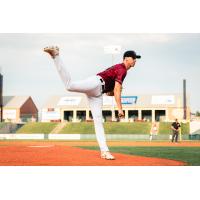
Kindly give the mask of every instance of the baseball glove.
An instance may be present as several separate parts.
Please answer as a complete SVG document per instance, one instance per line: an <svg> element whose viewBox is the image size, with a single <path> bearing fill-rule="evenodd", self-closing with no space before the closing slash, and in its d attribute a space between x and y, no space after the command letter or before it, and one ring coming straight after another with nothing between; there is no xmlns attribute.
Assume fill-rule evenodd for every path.
<svg viewBox="0 0 200 200"><path fill-rule="evenodd" d="M114 91L110 91L105 94L108 96L114 96Z"/></svg>

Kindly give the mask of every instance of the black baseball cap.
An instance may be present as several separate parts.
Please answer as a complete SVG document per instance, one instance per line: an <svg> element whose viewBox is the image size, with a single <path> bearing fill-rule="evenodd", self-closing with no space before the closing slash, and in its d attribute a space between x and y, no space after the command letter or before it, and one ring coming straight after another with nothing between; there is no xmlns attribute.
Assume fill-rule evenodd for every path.
<svg viewBox="0 0 200 200"><path fill-rule="evenodd" d="M131 51L126 51L123 56L123 60L125 57L132 57L134 59L139 59L142 57L139 55L137 55L135 51L129 50Z"/></svg>

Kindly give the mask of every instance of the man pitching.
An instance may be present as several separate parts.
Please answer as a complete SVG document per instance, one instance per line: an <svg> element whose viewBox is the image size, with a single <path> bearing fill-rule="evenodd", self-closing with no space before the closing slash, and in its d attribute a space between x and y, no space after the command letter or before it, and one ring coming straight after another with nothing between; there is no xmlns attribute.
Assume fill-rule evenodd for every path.
<svg viewBox="0 0 200 200"><path fill-rule="evenodd" d="M122 85L123 81L126 76L127 72L130 68L135 66L136 60L138 58L142 58L133 51L125 51L123 58L123 62L115 65L109 68L104 71L99 73L84 80L76 81L72 81L70 74L65 68L63 63L59 55L59 48L53 46L44 48L44 51L50 55L53 59L54 63L61 78L63 82L65 87L68 91L75 92L85 93L88 99L89 104L93 117L96 136L101 152L101 158L109 160L115 160L114 156L110 153L106 141L105 134L103 124L102 108L103 102L103 94L111 95L115 97L115 100L117 104L118 110L118 116L123 119L124 113L122 109L121 99L121 95Z"/></svg>

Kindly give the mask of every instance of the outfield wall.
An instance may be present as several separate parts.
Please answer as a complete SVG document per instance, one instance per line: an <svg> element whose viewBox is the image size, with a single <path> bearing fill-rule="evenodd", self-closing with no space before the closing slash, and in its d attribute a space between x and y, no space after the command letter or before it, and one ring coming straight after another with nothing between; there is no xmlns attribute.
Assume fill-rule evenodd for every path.
<svg viewBox="0 0 200 200"><path fill-rule="evenodd" d="M47 134L37 133L35 134L0 134L0 140L96 140L96 138L95 134ZM123 141L121 140L132 141L149 141L149 135L145 134L106 134L106 138L111 141L116 140ZM170 136L169 134L165 134L163 135L153 135L153 140L162 141L162 140L166 141L170 141ZM182 140L198 140L198 138L191 137L191 135L185 134L183 135L182 136Z"/></svg>
<svg viewBox="0 0 200 200"><path fill-rule="evenodd" d="M35 133L37 134L0 134L0 140L19 140L17 139L22 140L80 140L81 138L80 134L47 134L37 133L39 134Z"/></svg>

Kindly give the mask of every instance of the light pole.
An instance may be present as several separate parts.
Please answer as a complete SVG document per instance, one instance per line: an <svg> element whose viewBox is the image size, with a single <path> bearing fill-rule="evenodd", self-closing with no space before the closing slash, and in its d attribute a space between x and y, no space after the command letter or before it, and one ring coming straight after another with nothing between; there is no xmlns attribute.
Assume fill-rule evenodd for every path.
<svg viewBox="0 0 200 200"><path fill-rule="evenodd" d="M186 79L183 79L183 108L184 112L183 119L186 120L187 120L187 105L186 90Z"/></svg>
<svg viewBox="0 0 200 200"><path fill-rule="evenodd" d="M0 68L0 106L1 114L0 112L1 122L3 122L3 76L1 72L1 66Z"/></svg>
<svg viewBox="0 0 200 200"><path fill-rule="evenodd" d="M119 45L108 45L110 46L105 46L104 49L104 53L107 54L111 54L111 61L113 67L114 64L114 55L119 54L121 51L121 46ZM115 110L114 106L115 108L114 101L114 97L112 97L112 122L115 117Z"/></svg>

